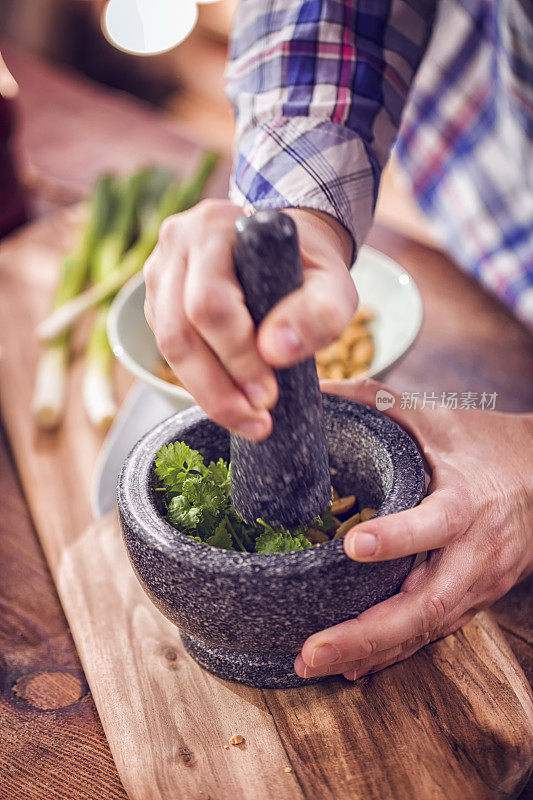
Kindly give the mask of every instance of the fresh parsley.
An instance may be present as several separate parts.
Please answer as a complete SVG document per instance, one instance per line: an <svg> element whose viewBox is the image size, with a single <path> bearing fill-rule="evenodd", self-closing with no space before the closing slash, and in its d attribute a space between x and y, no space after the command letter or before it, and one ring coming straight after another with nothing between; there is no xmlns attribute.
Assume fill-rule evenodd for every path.
<svg viewBox="0 0 533 800"><path fill-rule="evenodd" d="M249 525L240 518L231 503L230 491L231 483L231 465L221 458L216 462L206 465L200 453L182 442L174 442L161 448L156 454L155 473L159 483L158 490L164 492L166 513L165 518L172 526L194 539L218 548L246 552L269 553L281 553L307 549L313 545L305 535L310 526L301 526L292 530L274 528L262 520L257 520L257 526ZM335 523L328 508L319 519L314 521L312 527L328 531Z"/></svg>

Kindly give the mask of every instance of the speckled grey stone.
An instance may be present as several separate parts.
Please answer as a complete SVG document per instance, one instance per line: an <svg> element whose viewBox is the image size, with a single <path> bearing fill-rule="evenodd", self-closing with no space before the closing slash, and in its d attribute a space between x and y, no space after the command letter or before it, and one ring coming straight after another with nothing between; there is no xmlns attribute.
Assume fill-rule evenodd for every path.
<svg viewBox="0 0 533 800"><path fill-rule="evenodd" d="M253 524L259 517L274 525L294 526L311 521L322 513L330 501L330 482L321 397L314 357L287 369L275 371L279 389L279 400L272 411L273 432L265 441L255 442L231 434L232 485L231 492L233 506L244 519ZM279 301L302 285L303 277L296 227L292 219L279 211L263 211L249 218L242 217L237 223L237 232L233 255L236 274L242 286L247 305L256 327Z"/></svg>
<svg viewBox="0 0 533 800"><path fill-rule="evenodd" d="M229 458L229 432L210 421L197 406L172 416L141 439L125 460L118 483L118 504L125 544L132 564L142 586L161 611L181 629L186 650L203 666L220 677L260 687L286 687L306 684L293 672L293 660L308 635L353 617L397 592L410 570L414 556L380 563L357 563L347 558L340 540L298 552L270 555L223 551L195 541L175 530L160 515L161 494L155 491L153 470L156 451L164 444L182 439L209 459ZM362 405L331 395L324 395L323 406L332 481L341 494L356 493L362 506L376 507L380 516L417 506L424 493L424 470L419 452L408 434L387 417Z"/></svg>

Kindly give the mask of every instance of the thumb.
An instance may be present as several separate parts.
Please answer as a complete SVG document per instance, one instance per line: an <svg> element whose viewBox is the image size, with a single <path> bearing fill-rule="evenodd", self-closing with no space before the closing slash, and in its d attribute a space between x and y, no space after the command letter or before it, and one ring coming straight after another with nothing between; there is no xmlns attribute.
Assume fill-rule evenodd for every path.
<svg viewBox="0 0 533 800"><path fill-rule="evenodd" d="M357 306L357 292L349 272L341 259L329 261L327 267L313 265L304 269L304 282L302 287L284 298L272 309L259 328L257 342L259 351L266 362L276 367L286 367L310 357L318 350L326 346L339 337L351 319Z"/></svg>

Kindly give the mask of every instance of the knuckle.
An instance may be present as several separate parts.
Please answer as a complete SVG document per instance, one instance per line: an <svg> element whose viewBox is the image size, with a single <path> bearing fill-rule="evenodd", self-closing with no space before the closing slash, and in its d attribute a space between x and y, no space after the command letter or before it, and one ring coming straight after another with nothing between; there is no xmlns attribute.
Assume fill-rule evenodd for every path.
<svg viewBox="0 0 533 800"><path fill-rule="evenodd" d="M223 201L213 198L207 198L200 201L195 208L195 214L202 222L207 223L218 220L225 207L227 206L227 201Z"/></svg>
<svg viewBox="0 0 533 800"><path fill-rule="evenodd" d="M227 320L231 313L227 299L223 291L215 286L204 286L200 292L186 300L185 311L187 318L195 325L207 325L212 326L221 324Z"/></svg>
<svg viewBox="0 0 533 800"><path fill-rule="evenodd" d="M361 622L357 618L353 620L353 626L357 640L358 659L367 659L375 654L378 650L378 644L376 640L370 638L365 632Z"/></svg>
<svg viewBox="0 0 533 800"><path fill-rule="evenodd" d="M147 294L151 294L154 290L155 278L155 260L152 255L145 263L143 269L143 275L145 283L146 289Z"/></svg>
<svg viewBox="0 0 533 800"><path fill-rule="evenodd" d="M496 599L498 599L508 592L513 586L515 582L513 573L512 572L507 565L500 561L497 561L490 571L491 581L490 579L492 593L496 595Z"/></svg>
<svg viewBox="0 0 533 800"><path fill-rule="evenodd" d="M451 534L455 532L457 525L457 519L458 519L456 511L451 509L448 503L444 503L440 509L440 517L442 530L446 534Z"/></svg>
<svg viewBox="0 0 533 800"><path fill-rule="evenodd" d="M192 338L188 326L175 321L171 329L167 329L157 334L156 339L160 351L169 363L173 364L178 363L183 360L186 354L190 351L192 343Z"/></svg>
<svg viewBox="0 0 533 800"><path fill-rule="evenodd" d="M160 225L158 239L163 246L167 246L173 242L177 225L177 218L175 214L166 218Z"/></svg>
<svg viewBox="0 0 533 800"><path fill-rule="evenodd" d="M410 554L418 552L420 548L418 540L420 532L416 517L402 516L398 515L393 535L384 537L382 552L396 552L400 547L403 554ZM407 515L408 512L399 512Z"/></svg>
<svg viewBox="0 0 533 800"><path fill-rule="evenodd" d="M429 632L437 630L443 625L447 612L447 608L441 595L436 593L425 598L422 602L422 631Z"/></svg>
<svg viewBox="0 0 533 800"><path fill-rule="evenodd" d="M226 400L221 400L219 399L216 404L211 407L211 409L205 408L206 413L218 424L231 430L237 430L242 423L243 419L236 411L234 405Z"/></svg>

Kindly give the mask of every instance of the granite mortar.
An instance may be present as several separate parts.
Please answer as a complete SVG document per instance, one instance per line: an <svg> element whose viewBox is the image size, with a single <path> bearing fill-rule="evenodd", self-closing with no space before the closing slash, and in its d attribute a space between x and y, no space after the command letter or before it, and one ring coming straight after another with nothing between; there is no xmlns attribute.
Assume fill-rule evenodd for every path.
<svg viewBox="0 0 533 800"><path fill-rule="evenodd" d="M220 677L257 687L286 688L311 683L296 676L292 663L308 635L353 617L398 592L413 563L415 556L375 563L358 563L345 556L341 539L302 551L282 554L250 554L216 549L187 537L168 524L162 516L161 493L155 491L154 460L159 447L180 439L201 452L206 461L229 457L230 439L228 431L209 420L201 409L194 407L174 415L145 435L132 450L123 465L118 484L118 506L123 535L130 560L142 587L162 613L179 627L186 650L201 666ZM331 479L340 494L356 494L361 507L374 507L379 517L416 506L424 495L424 468L418 449L407 433L388 417L367 407L333 395L323 395L323 405Z"/></svg>

